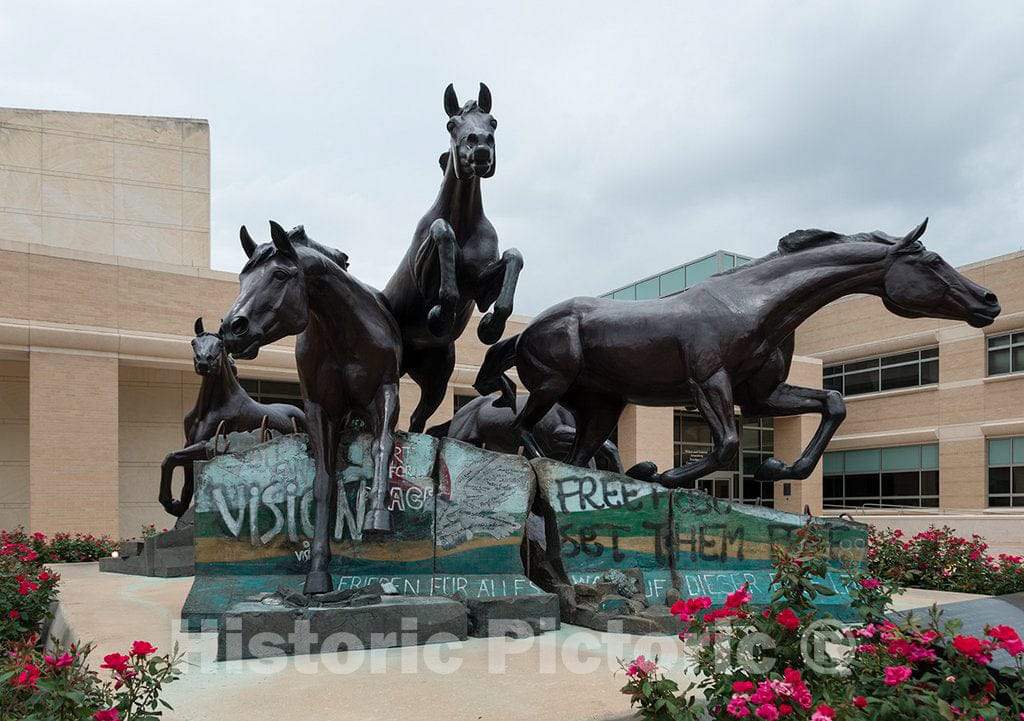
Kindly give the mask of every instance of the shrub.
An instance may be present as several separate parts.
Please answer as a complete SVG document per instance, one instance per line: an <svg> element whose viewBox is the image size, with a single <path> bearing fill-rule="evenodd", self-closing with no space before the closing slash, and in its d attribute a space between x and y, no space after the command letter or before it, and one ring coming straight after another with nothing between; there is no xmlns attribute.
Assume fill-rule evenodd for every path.
<svg viewBox="0 0 1024 721"><path fill-rule="evenodd" d="M868 623L853 627L828 618L816 606L816 599L832 590L816 581L826 574L827 545L823 531L811 522L801 531L798 547L791 553L777 547L773 597L766 608L755 609L745 586L727 597L723 608L713 609L709 598L690 598L676 602L671 611L688 625L682 636L695 662L698 678L680 696L654 663L641 658L624 667L628 681L621 691L629 695L640 716L657 721L687 721L698 718L733 719L749 717L749 721L826 721L833 719L903 721L922 718L929 721L1019 719L1022 709L1024 645L1014 630L1004 626L987 628L984 639L960 635L957 622L944 623L936 610L924 621L910 618L897 623L880 618L890 603L895 584L855 572L847 578L854 606ZM986 666L995 651L1004 650L1016 660L1016 674L996 676ZM707 705L694 704L694 693L702 691Z"/></svg>
<svg viewBox="0 0 1024 721"><path fill-rule="evenodd" d="M92 649L89 645L55 649L50 655L41 652L34 637L11 647L6 657L0 660L0 706L6 718L28 721L48 721L58 719L69 721L155 721L160 715L160 708L172 708L159 697L162 687L178 678L181 658L176 647L172 655L156 655L158 649L143 641L136 641L126 654L108 654L99 668L106 674L106 679L86 664Z"/></svg>
<svg viewBox="0 0 1024 721"><path fill-rule="evenodd" d="M39 564L39 555L35 549L22 543L9 542L0 544L0 648L24 638L36 632L43 621L48 616L51 603L56 599L59 577Z"/></svg>
<svg viewBox="0 0 1024 721"><path fill-rule="evenodd" d="M993 557L988 553L988 546L980 536L974 535L969 539L957 536L951 528L930 528L909 538L900 530L872 530L869 537L869 557L871 572L880 578L889 579L902 585L926 589L993 595L999 595L1024 591L1024 561L1021 557L1003 554Z"/></svg>
<svg viewBox="0 0 1024 721"><path fill-rule="evenodd" d="M38 563L57 563L94 561L111 555L118 547L118 542L107 536L95 536L91 534L71 533L57 533L51 538L41 533L28 534L20 527L10 531L0 530L0 545L13 544L28 546L36 552Z"/></svg>

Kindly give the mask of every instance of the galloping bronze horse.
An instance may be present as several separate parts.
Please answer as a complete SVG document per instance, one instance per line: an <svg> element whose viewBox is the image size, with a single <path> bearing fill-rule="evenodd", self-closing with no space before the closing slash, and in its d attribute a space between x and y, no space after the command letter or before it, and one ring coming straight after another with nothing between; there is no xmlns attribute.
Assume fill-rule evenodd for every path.
<svg viewBox="0 0 1024 721"><path fill-rule="evenodd" d="M304 589L307 594L331 592L329 533L335 522L335 482L340 434L351 414L366 421L373 436L372 449L374 472L370 509L364 520L364 531L390 531L390 516L385 506L389 462L392 455L399 400L398 389L401 342L399 330L380 293L347 273L347 255L309 240L301 226L288 232L271 220L271 242L257 246L243 225L240 231L241 243L249 259L240 274L240 295L222 323L221 332L228 350L237 358L253 359L264 345L290 335L297 335L296 362L303 396L309 436L317 467L314 482L315 518L311 563Z"/></svg>
<svg viewBox="0 0 1024 721"><path fill-rule="evenodd" d="M207 442L218 433L243 432L262 428L286 434L305 430L305 417L301 409L287 404L261 404L252 399L239 383L235 366L225 349L219 334L204 331L202 317L196 319L194 327L195 335L192 342L194 370L202 379L196 403L184 418L185 447L168 454L162 463L159 502L169 514L179 517L188 509L194 492L193 461L206 460L208 456ZM172 497L172 483L174 468L184 466L184 479L180 501Z"/></svg>
<svg viewBox="0 0 1024 721"><path fill-rule="evenodd" d="M516 422L516 413L525 405L527 396L521 395L516 398L516 409L495 406L496 395L476 397L461 408L450 421L427 429L428 434L438 437L446 437L502 453L516 454L522 446L522 436ZM532 436L544 457L560 460L569 457L576 432L574 417L566 409L556 404L531 429ZM601 470L622 473L623 469L617 446L607 439L596 452L590 464ZM534 456L530 448L525 448L527 455Z"/></svg>
<svg viewBox="0 0 1024 721"><path fill-rule="evenodd" d="M455 343L471 319L474 301L481 312L494 305L480 322L477 335L486 345L498 340L512 311L515 288L524 261L516 249L507 249L499 259L497 236L482 207L479 179L493 176L496 165L494 134L497 122L491 115L491 93L481 82L479 97L460 106L452 84L447 87L444 98L451 147L439 160L445 175L437 199L418 223L411 246L383 292L402 331L403 351L402 374L408 373L420 389L420 399L411 416L410 431L422 432L428 419L441 404L455 364Z"/></svg>
<svg viewBox="0 0 1024 721"><path fill-rule="evenodd" d="M1001 310L994 294L960 274L920 242L928 220L900 239L878 232L851 235L815 230L797 231L781 239L776 252L754 262L717 275L676 296L637 303L578 297L555 305L536 317L522 333L490 347L474 387L483 395L501 389L505 405L513 403L514 385L502 372L514 366L531 395L517 419L528 443L529 431L557 401L574 413L578 430L570 463L582 466L608 436L626 403L654 406L695 404L712 429L714 449L702 459L648 478L669 488L679 487L726 466L739 450L733 405L749 416L784 416L818 412L823 418L811 441L792 466L772 457L758 467L758 480L807 479L845 416L843 397L836 391L794 386L786 383L794 347L794 330L825 304L855 292L879 296L890 311L907 318L930 317L965 321L976 328L990 325Z"/></svg>

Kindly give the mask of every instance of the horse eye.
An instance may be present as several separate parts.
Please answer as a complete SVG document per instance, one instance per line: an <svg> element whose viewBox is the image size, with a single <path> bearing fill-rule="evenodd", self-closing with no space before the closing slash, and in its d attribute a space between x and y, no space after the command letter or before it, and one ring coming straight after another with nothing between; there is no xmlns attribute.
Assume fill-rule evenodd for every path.
<svg viewBox="0 0 1024 721"><path fill-rule="evenodd" d="M273 278L277 280L282 281L286 280L289 276L289 274L283 270L278 269L273 272Z"/></svg>
<svg viewBox="0 0 1024 721"><path fill-rule="evenodd" d="M490 123L492 129L496 129L497 125L497 120L493 118L491 118Z"/></svg>
<svg viewBox="0 0 1024 721"><path fill-rule="evenodd" d="M453 120L449 120L446 127L448 132L452 132L455 128L455 124Z"/></svg>

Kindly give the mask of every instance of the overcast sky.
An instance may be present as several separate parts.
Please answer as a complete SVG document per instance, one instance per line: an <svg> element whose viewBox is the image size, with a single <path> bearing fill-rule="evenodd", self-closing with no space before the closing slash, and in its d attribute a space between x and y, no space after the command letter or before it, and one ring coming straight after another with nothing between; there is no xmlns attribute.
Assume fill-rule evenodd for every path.
<svg viewBox="0 0 1024 721"><path fill-rule="evenodd" d="M1022 248L1024 228L1024 3L869 2L546 2L468 3L138 2L5 2L0 15L0 106L207 118L212 135L212 265L234 273L243 263L236 230L244 222L266 237L266 220L305 225L311 236L349 252L356 276L383 287L410 241L414 225L436 196L440 178L437 157L447 146L442 98L445 85L454 81L461 100L474 96L481 79L493 92L498 162L496 176L483 182L484 205L504 247L517 246L526 258L516 309L529 314L570 295L600 293L719 248L760 256L796 227L904 232L929 215L928 245L957 265Z"/></svg>

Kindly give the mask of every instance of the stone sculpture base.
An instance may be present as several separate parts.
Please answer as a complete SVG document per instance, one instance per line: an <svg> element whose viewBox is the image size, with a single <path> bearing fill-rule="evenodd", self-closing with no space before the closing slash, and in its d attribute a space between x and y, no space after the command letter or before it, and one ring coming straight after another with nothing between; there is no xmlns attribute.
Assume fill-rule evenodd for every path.
<svg viewBox="0 0 1024 721"><path fill-rule="evenodd" d="M259 601L236 603L228 609L219 625L217 661L292 655L325 654L365 649L453 642L467 639L468 617L466 606L449 598L385 596L379 603L364 606L304 608L265 604Z"/></svg>
<svg viewBox="0 0 1024 721"><path fill-rule="evenodd" d="M469 625L468 634L473 637L504 637L523 638L560 628L560 612L558 596L545 593L526 596L510 596L467 600L466 604L469 616Z"/></svg>
<svg viewBox="0 0 1024 721"><path fill-rule="evenodd" d="M167 578L191 576L195 575L194 527L188 526L163 532L142 541L129 541L120 544L119 556L100 559L99 570L105 572Z"/></svg>

